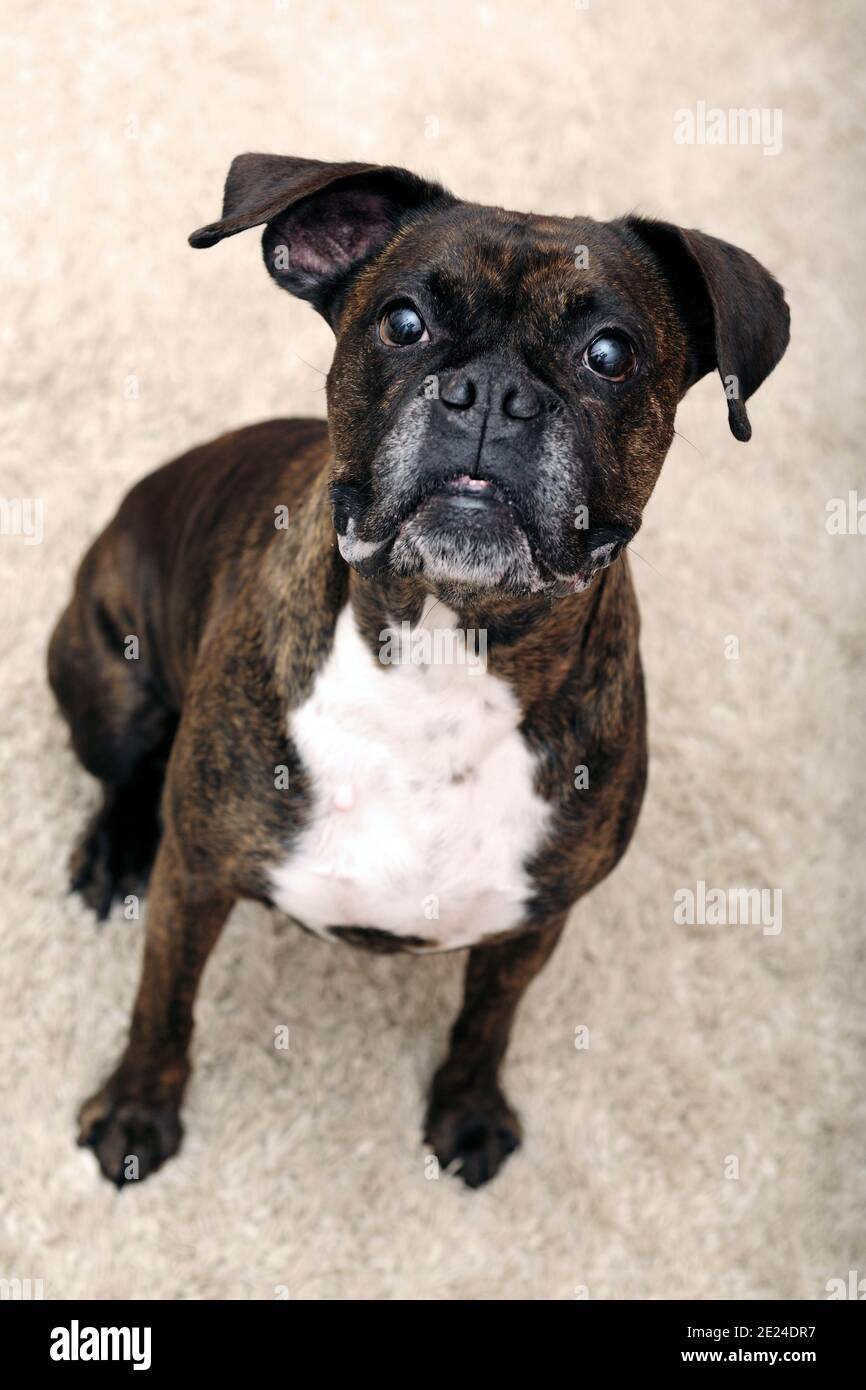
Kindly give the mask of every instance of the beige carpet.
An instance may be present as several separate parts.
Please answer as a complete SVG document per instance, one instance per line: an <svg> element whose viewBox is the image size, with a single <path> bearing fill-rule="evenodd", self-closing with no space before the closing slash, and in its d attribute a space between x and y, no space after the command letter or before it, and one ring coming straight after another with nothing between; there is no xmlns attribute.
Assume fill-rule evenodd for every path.
<svg viewBox="0 0 866 1390"><path fill-rule="evenodd" d="M0 536L3 711L0 1277L43 1279L46 1297L265 1298L453 1299L697 1298L824 1298L827 1280L866 1270L864 1227L863 733L863 536L827 534L825 505L864 480L862 124L854 87L866 57L861 5L716 2L384 3L95 3L5 6L12 52L1 94L5 139L3 495L44 503L44 541ZM680 411L679 431L636 548L651 718L651 783L637 837L618 873L577 909L566 942L527 1000L511 1049L507 1082L527 1124L527 1146L484 1192L426 1178L419 1129L424 1085L441 1051L458 995L461 958L379 959L318 943L254 905L237 910L204 981L183 1155L141 1188L116 1194L74 1143L74 1112L121 1046L137 974L141 927L115 918L103 930L65 893L64 860L95 791L73 759L43 679L43 648L81 552L135 478L193 442L276 413L322 414L331 335L310 310L268 284L254 234L201 254L186 247L187 233L216 216L229 158L248 149L401 163L438 176L465 196L519 208L613 216L635 207L722 235L756 253L786 284L794 318L791 351L752 405L753 443L732 440L719 384L706 379ZM675 144L674 112L698 104L783 110L784 150ZM673 894L695 884L783 890L783 928L676 925ZM277 1025L290 1026L289 1054L272 1046ZM589 1050L573 1046L580 1025L590 1028Z"/></svg>

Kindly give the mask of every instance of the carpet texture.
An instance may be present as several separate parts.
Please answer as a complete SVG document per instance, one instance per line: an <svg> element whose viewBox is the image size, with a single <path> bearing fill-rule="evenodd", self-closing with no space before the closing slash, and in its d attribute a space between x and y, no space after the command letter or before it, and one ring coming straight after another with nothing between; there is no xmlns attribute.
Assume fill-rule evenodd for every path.
<svg viewBox="0 0 866 1390"><path fill-rule="evenodd" d="M855 86L866 57L862 8L854 3L542 3L141 3L5 7L10 58L3 90L3 496L43 506L41 544L7 520L1 537L3 709L0 1276L42 1279L46 1297L374 1299L823 1298L828 1280L866 1272L863 1208L863 536L827 531L827 501L864 488L862 124ZM140 1188L116 1194L74 1143L74 1113L121 1048L137 977L142 927L117 915L102 929L65 890L65 858L96 793L73 757L44 680L44 647L81 553L133 482L163 460L228 428L279 414L322 414L331 335L310 309L270 286L254 233L202 254L186 247L187 233L218 215L228 161L245 149L397 163L440 178L463 196L521 209L610 217L635 209L713 232L750 250L785 283L793 315L790 353L751 404L752 444L732 440L719 380L706 378L681 407L676 438L636 545L652 737L650 786L635 841L616 874L576 908L565 942L524 1001L505 1075L527 1130L526 1145L489 1188L473 1194L446 1175L429 1181L419 1135L424 1091L458 1002L462 958L377 958L318 942L253 904L236 909L203 981L182 1155ZM674 894L697 884L782 891L782 930L675 923ZM783 149L677 143L675 112L700 104L783 112ZM288 1052L272 1045L279 1024L291 1029Z"/></svg>

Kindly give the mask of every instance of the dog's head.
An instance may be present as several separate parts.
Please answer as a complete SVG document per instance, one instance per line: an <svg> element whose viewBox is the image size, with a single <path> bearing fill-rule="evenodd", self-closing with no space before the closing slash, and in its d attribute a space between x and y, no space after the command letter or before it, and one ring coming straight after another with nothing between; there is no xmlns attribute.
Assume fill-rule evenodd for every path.
<svg viewBox="0 0 866 1390"><path fill-rule="evenodd" d="M341 553L361 574L419 574L440 593L462 587L512 594L577 592L618 555L636 531L671 441L677 404L688 388L715 367L723 381L731 431L741 441L751 436L745 403L781 358L788 341L788 312L779 283L747 253L703 233L631 216L614 222L518 213L461 202L439 186L399 168L250 154L235 158L226 183L223 218L189 237L198 248L264 223L264 261L277 284L314 305L336 332L336 348L328 380L329 425L335 457L330 492Z"/></svg>

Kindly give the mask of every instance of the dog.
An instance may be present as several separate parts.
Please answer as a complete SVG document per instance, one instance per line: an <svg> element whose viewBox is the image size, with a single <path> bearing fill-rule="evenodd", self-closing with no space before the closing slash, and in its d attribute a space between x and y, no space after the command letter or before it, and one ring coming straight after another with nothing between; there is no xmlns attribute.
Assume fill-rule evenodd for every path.
<svg viewBox="0 0 866 1390"><path fill-rule="evenodd" d="M221 218L189 237L197 249L260 226L266 268L278 286L313 305L336 334L324 420L279 419L229 433L160 468L137 484L85 556L48 650L49 677L80 762L101 784L102 802L71 859L72 886L100 916L150 879L143 966L126 1049L105 1085L81 1108L79 1137L113 1183L147 1176L178 1150L197 984L235 901L246 897L277 908L323 938L380 951L468 950L463 1003L429 1093L423 1135L438 1160L474 1188L490 1180L521 1140L521 1125L499 1082L511 1026L523 993L551 956L572 905L612 871L630 843L648 772L638 612L626 554L673 438L676 406L691 385L715 368L721 376L733 436L750 439L746 402L784 355L790 320L781 285L747 253L705 233L631 215L612 222L522 213L460 201L440 185L398 167L244 153L230 165Z"/></svg>

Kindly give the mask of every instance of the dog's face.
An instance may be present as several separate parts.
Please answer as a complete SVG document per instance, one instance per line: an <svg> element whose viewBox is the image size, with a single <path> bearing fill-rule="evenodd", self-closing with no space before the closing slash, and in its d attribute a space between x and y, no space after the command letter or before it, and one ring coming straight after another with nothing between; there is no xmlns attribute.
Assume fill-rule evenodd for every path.
<svg viewBox="0 0 866 1390"><path fill-rule="evenodd" d="M329 421L335 460L331 481L334 522L343 556L363 574L419 575L438 593L561 594L583 590L634 536L671 441L677 403L691 384L716 366L724 382L732 431L743 440L750 434L744 403L782 356L788 337L788 311L777 282L747 254L709 236L635 218L610 223L523 214L468 204L402 170L249 155L234 160L227 184L223 219L190 238L200 247L263 222L265 264L279 284L315 304L333 326L338 341L328 381Z"/></svg>
<svg viewBox="0 0 866 1390"><path fill-rule="evenodd" d="M651 265L634 264L615 230L589 222L536 217L459 204L427 214L397 239L351 287L339 319L337 346L329 381L330 418L337 463L334 476L335 520L347 560L425 576L434 586L458 583L519 593L582 585L633 536L671 439L682 371L683 337Z"/></svg>

